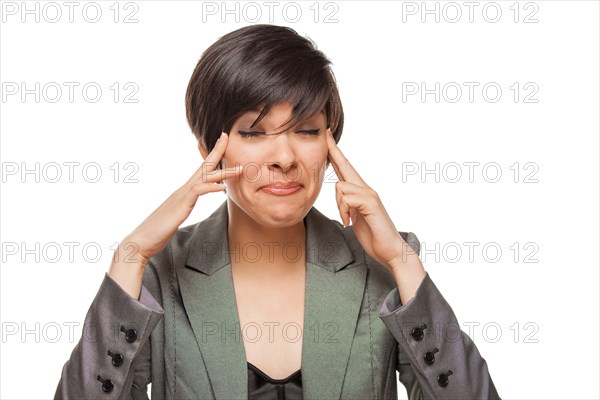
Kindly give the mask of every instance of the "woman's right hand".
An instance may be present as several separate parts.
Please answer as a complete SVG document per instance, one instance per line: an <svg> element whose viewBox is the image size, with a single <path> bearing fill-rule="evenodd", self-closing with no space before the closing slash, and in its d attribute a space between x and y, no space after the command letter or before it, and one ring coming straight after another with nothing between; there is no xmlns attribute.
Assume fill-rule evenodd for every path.
<svg viewBox="0 0 600 400"><path fill-rule="evenodd" d="M115 252L108 275L116 281L124 290L137 299L140 293L144 268L150 258L162 250L170 241L179 227L188 217L200 196L210 192L217 192L225 189L225 184L219 182L239 175L242 170L241 166L221 170L216 168L226 150L229 138L227 134L223 134L201 166L183 186L179 188L170 196L135 229L120 242L118 248Z"/></svg>

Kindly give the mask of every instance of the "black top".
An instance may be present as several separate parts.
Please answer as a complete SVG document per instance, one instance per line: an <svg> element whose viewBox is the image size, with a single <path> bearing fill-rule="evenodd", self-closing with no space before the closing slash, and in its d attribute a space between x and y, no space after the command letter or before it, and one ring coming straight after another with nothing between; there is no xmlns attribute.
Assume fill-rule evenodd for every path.
<svg viewBox="0 0 600 400"><path fill-rule="evenodd" d="M303 400L302 389L302 383L301 370L297 370L285 379L274 379L270 377L258 368L249 362L247 362L248 368L248 396L249 400Z"/></svg>

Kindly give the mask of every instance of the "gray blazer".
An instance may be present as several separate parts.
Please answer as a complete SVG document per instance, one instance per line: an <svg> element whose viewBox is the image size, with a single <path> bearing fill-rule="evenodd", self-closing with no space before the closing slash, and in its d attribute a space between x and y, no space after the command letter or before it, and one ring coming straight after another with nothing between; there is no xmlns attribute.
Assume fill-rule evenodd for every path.
<svg viewBox="0 0 600 400"><path fill-rule="evenodd" d="M248 399L248 375L245 352L234 293L230 257L240 257L239 253L229 252L227 237L228 210L226 200L208 218L196 224L180 228L166 248L150 259L145 271L139 300L129 296L109 275L105 276L85 318L84 333L63 368L54 398L85 399L148 399L147 384L151 382L152 399ZM413 298L406 305L401 304L394 278L386 268L367 255L356 238L351 227L345 228L338 222L330 219L312 207L304 219L306 230L306 291L301 370L304 399L397 399L397 370L410 399L500 399L485 361L468 335L460 329L454 313L427 273ZM399 232L405 241L419 254L421 245L413 233Z"/></svg>

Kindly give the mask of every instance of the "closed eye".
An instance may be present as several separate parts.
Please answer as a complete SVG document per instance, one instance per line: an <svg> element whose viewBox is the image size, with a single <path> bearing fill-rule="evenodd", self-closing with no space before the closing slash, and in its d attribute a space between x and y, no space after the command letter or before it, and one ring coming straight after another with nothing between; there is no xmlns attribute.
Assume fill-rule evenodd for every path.
<svg viewBox="0 0 600 400"><path fill-rule="evenodd" d="M245 138L257 136L262 135L266 135L262 132L252 131L238 131L241 137ZM306 136L311 135L319 135L320 129L314 129L312 130L308 130L298 131L295 133L300 133Z"/></svg>
<svg viewBox="0 0 600 400"><path fill-rule="evenodd" d="M320 131L320 129L315 129L311 130L299 131L296 133L302 133L310 135L318 135Z"/></svg>
<svg viewBox="0 0 600 400"><path fill-rule="evenodd" d="M242 131L238 131L241 137L244 137L242 138L257 136L263 134L262 132L254 132Z"/></svg>

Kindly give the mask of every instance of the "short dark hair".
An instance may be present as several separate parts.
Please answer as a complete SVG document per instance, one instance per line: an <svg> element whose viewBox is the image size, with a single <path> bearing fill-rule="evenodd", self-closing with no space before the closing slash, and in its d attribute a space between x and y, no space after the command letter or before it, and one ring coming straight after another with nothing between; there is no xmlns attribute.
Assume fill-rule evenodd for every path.
<svg viewBox="0 0 600 400"><path fill-rule="evenodd" d="M318 49L312 39L300 36L293 28L268 24L255 24L238 29L221 37L203 53L194 70L187 88L185 103L188 123L197 140L205 146L208 152L212 150L222 131L229 133L236 119L244 113L250 111L261 112L252 126L260 122L274 104L288 101L293 104L292 116L283 126L292 125L322 111L326 113L327 125L338 143L342 133L344 114L334 74L330 68L331 61Z"/></svg>

